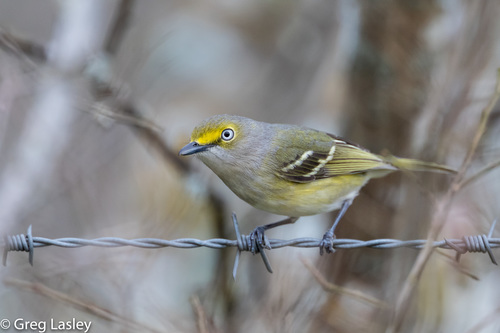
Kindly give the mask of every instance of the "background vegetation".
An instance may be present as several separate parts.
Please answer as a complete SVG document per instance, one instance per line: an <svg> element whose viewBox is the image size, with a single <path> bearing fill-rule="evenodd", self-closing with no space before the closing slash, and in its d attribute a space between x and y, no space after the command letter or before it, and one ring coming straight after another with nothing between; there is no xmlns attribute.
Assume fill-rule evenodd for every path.
<svg viewBox="0 0 500 333"><path fill-rule="evenodd" d="M213 114L230 113L265 121L300 124L341 135L377 153L386 149L393 154L433 161L460 168L475 139L481 114L493 94L500 59L500 5L497 1L399 0L363 1L157 1L57 1L1 0L0 9L0 234L19 234L32 224L34 236L94 238L109 236L129 238L234 238L229 214L237 212L244 233L280 217L258 211L237 198L199 161L175 156L199 121ZM236 282L230 277L235 250L106 248L65 249L50 247L35 250L34 267L29 266L25 254L10 253L7 267L0 268L0 318L42 321L72 319L92 321L92 332L217 332L499 332L500 291L496 288L500 273L484 254L465 254L457 265L452 252L422 252L407 249L385 250L366 249L344 250L320 258L317 249L282 248L268 252L275 272L268 275L259 258L244 252ZM393 175L372 181L357 198L337 230L337 237L360 239L391 238L403 239L452 238L485 233L499 215L500 172L495 168L463 187L463 180L500 160L500 112L496 106L486 120L485 133L458 179L443 175ZM268 232L271 238L321 237L335 215L323 215L301 219L295 224ZM349 289L339 291L326 283Z"/></svg>

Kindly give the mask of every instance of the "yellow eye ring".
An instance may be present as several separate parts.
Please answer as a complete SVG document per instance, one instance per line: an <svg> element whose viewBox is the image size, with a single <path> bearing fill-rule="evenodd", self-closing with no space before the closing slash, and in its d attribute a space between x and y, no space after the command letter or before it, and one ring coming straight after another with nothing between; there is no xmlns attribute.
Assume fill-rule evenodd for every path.
<svg viewBox="0 0 500 333"><path fill-rule="evenodd" d="M231 141L234 137L234 131L230 128L226 128L228 129L224 129L221 133L221 139L225 141Z"/></svg>

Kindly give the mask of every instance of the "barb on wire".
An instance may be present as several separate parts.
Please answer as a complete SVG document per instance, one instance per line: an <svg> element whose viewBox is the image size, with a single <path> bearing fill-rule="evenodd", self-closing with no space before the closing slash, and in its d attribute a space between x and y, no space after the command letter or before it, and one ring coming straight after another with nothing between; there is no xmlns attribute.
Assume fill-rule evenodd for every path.
<svg viewBox="0 0 500 333"><path fill-rule="evenodd" d="M236 240L231 240L218 238L203 240L191 238L184 238L173 240L167 240L152 238L126 239L114 237L104 237L95 239L67 238L52 239L32 236L32 226L28 228L26 235L22 234L4 237L4 243L0 245L4 247L3 262L5 267L9 251L20 251L29 252L29 263L33 266L33 256L34 248L49 246L54 246L68 248L77 248L86 246L107 247L118 247L129 246L152 249L168 247L184 248L188 249L202 247L219 249L236 246L237 250L233 270L233 277L236 278L237 269L240 261L241 252L251 251L252 245L249 236L240 233L236 215L233 214L233 223L236 235ZM434 242L432 247L453 250L457 253L456 258L458 262L461 255L468 252L475 252L488 253L492 263L496 266L497 262L491 249L500 247L500 238L491 238L497 221L495 220L487 235L464 236L460 239L446 239ZM333 249L351 249L360 248L391 249L404 247L418 249L423 248L428 240L416 240L376 239L367 241L351 239L333 239ZM305 248L319 248L322 239L305 237L288 240L274 239L269 239L272 250L289 246ZM264 250L259 248L259 252L267 270L272 274L272 269L268 258Z"/></svg>
<svg viewBox="0 0 500 333"><path fill-rule="evenodd" d="M493 264L498 265L496 260L491 250L490 240L492 236L492 234L498 220L494 220L487 237L484 233L483 235L468 236L461 237L464 244L463 246L459 246L453 242L451 242L446 239L444 240L447 245L452 249L456 251L456 257L457 263L460 259L461 255L467 252L477 252L488 253L489 257Z"/></svg>
<svg viewBox="0 0 500 333"><path fill-rule="evenodd" d="M27 234L26 236L23 234L11 236L5 236L4 241L3 265L6 266L7 256L9 251L22 251L29 252L29 262L32 267L33 265L33 258L35 243L34 245L32 234L32 226L30 225L27 230Z"/></svg>

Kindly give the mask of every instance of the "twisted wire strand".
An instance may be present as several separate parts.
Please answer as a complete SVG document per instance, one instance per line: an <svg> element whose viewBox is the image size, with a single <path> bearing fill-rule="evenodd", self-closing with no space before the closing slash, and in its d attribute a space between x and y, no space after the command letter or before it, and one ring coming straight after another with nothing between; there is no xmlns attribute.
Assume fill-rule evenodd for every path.
<svg viewBox="0 0 500 333"><path fill-rule="evenodd" d="M171 240L158 239L154 238L126 239L114 237L105 237L96 239L66 238L52 239L41 237L32 237L33 243L33 248L51 246L67 248L78 248L87 246L104 247L119 247L128 246L154 249L167 247L184 248L188 249L192 248L205 247L215 249L220 249L230 247L236 247L242 251L250 251L250 246L249 236L243 235L243 245L239 245L237 240L222 239L218 238L205 240L186 238ZM338 249L373 248L378 249L411 248L420 249L426 244L427 240L418 240L376 239L367 241L352 239L333 239L333 248ZM500 238L487 238L485 234L476 236L465 236L461 239L450 239L433 242L433 247L446 249L461 250L465 252L479 252L486 253L488 248L500 248ZM321 239L315 238L296 238L291 240L269 239L272 249L287 247L314 248L319 246ZM0 245L9 251L22 251L29 252L32 248L27 244L28 238L23 234L8 237L8 241Z"/></svg>
<svg viewBox="0 0 500 333"><path fill-rule="evenodd" d="M217 249L236 247L237 251L233 271L233 277L235 277L240 258L241 252L252 251L252 243L249 235L240 234L237 218L233 214L233 223L236 234L236 240L231 240L219 238L204 240L189 238L170 240L151 238L127 239L115 237L104 237L95 239L67 238L52 239L32 236L32 226L28 228L26 235L22 234L5 236L1 245L4 249L3 260L4 267L6 264L8 251L20 251L29 252L29 262L33 266L33 249L39 247L54 246L66 248L77 248L86 246L105 247L118 247L129 246L152 249L171 247L188 249L202 247ZM491 249L500 247L500 238L491 238L496 222L495 220L488 235L480 235L464 236L460 239L445 239L441 241L434 241L431 245L435 248L449 249L457 252L456 259L459 260L460 256L468 252L488 253L492 263L497 264ZM333 249L373 248L377 249L412 248L419 249L425 246L427 240L376 239L367 241L352 239L333 239ZM272 249L287 247L316 248L320 246L321 239L306 237L287 240L268 239ZM272 269L265 250L258 246L258 250L268 271L272 273Z"/></svg>

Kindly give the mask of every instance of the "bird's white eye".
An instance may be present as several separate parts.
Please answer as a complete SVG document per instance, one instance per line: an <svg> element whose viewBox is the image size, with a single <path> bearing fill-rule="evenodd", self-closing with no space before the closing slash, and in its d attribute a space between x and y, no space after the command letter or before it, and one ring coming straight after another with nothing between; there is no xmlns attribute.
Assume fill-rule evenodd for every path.
<svg viewBox="0 0 500 333"><path fill-rule="evenodd" d="M221 134L221 138L225 141L229 141L233 139L234 137L234 131L232 129L228 128L228 129L223 130Z"/></svg>

